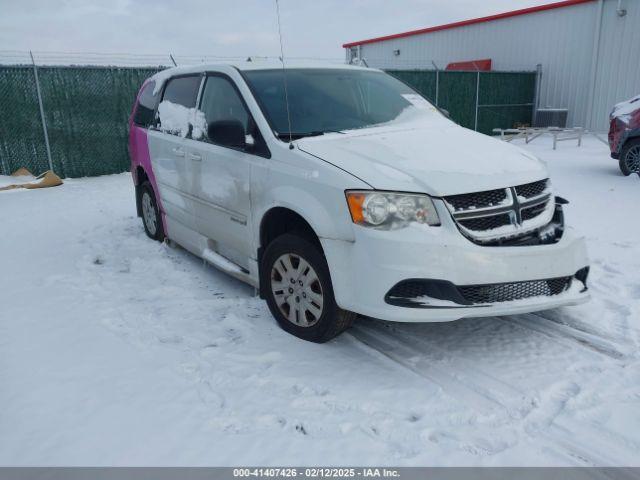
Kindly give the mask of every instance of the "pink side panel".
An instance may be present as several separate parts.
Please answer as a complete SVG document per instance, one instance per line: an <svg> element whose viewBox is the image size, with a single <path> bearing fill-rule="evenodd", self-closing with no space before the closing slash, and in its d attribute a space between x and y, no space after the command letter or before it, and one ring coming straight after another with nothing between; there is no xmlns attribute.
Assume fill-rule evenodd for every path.
<svg viewBox="0 0 640 480"><path fill-rule="evenodd" d="M160 209L164 232L167 234L167 226L165 213L159 193L159 191L152 167L148 142L147 130L138 126L133 123L133 112L129 117L129 149L131 161L131 172L134 184L138 184L137 173L137 166L142 167L145 172L154 191L157 202ZM139 92L138 97L143 89L147 82L145 82ZM138 101L137 97L135 106L137 107ZM134 107L133 111L134 113L136 108Z"/></svg>

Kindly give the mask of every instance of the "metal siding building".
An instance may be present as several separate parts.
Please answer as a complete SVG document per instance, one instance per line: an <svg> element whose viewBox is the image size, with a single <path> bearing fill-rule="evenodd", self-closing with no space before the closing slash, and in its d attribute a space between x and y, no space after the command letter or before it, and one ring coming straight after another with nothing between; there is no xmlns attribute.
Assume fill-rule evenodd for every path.
<svg viewBox="0 0 640 480"><path fill-rule="evenodd" d="M640 0L566 0L561 2L435 27L345 44L347 60L357 57L364 59L369 66L387 69L433 69L435 65L442 70L448 63L490 58L494 70L535 70L539 63L542 69L539 92L538 107L569 108L568 126L582 126L599 132L608 129L608 115L613 105L640 92ZM619 8L626 10L626 15L619 15Z"/></svg>

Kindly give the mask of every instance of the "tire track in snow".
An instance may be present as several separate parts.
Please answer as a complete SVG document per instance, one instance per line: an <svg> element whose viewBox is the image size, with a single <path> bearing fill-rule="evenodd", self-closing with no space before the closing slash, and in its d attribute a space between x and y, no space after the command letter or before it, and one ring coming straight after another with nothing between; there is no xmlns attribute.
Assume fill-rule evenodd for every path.
<svg viewBox="0 0 640 480"><path fill-rule="evenodd" d="M594 449L580 443L579 439L593 437L593 432L587 432L583 427L575 428L555 424L556 416L563 410L561 405L544 420L546 430L533 428L526 423L528 414L535 406L523 391L486 373L464 360L449 363L443 366L429 360L420 346L447 353L440 347L434 347L431 342L411 335L407 332L393 331L377 325L364 325L361 321L349 330L350 335L356 340L394 363L411 371L429 382L437 384L448 395L472 409L486 415L499 414L514 420L521 420L525 423L522 427L530 437L538 437L549 443L542 448L550 450L579 466L591 466L614 465L620 463L601 455L602 449ZM482 379L484 384L479 384L477 379ZM531 402L531 408L526 404ZM573 349L577 345L572 343Z"/></svg>
<svg viewBox="0 0 640 480"><path fill-rule="evenodd" d="M567 316L560 312L551 310L553 311L548 311L538 312L534 314L547 320L563 326L570 329L609 341L631 348L632 343L629 338L630 332L628 322L624 322L624 326L625 330L616 336L612 335L609 331L598 329L596 324L591 323L587 324L570 322L567 320L576 320L571 316ZM607 305L612 304L618 306L621 316L627 317L631 315L626 306L622 306L607 299Z"/></svg>
<svg viewBox="0 0 640 480"><path fill-rule="evenodd" d="M451 375L450 371L428 360L421 352L413 348L386 332L380 332L373 328L356 325L348 331L352 337L393 362L411 371L426 380L436 384L455 399L460 400L484 414L489 414L502 411L508 411L508 408L492 395L488 394L484 388L476 389L471 388L459 379Z"/></svg>
<svg viewBox="0 0 640 480"><path fill-rule="evenodd" d="M435 342L423 337L404 330L401 326L388 328L383 324L371 322L365 328L377 331L381 335L387 335L391 336L413 350L423 355L425 351L438 353L441 359L445 360L446 374L482 395L488 398L499 407L507 411L511 417L522 418L534 407L534 400L528 396L525 392L502 380L477 368L473 363L463 358L454 356ZM434 363L430 362L428 367L433 369Z"/></svg>
<svg viewBox="0 0 640 480"><path fill-rule="evenodd" d="M606 356L615 360L623 360L628 357L627 353L620 351L617 347L608 341L594 335L558 322L538 314L532 313L515 316L503 317L496 317L496 319L508 323L517 325L544 336L566 347L571 348L580 347L594 353Z"/></svg>

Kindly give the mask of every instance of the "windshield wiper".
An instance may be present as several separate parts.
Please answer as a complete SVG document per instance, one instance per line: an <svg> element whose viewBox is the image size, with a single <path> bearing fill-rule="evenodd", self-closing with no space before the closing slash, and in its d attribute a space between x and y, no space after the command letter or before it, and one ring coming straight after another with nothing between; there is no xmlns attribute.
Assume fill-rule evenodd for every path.
<svg viewBox="0 0 640 480"><path fill-rule="evenodd" d="M344 131L326 129L328 130L318 130L307 132L292 132L291 134L287 132L282 132L276 134L279 139L287 140L290 138L294 140L307 137L311 137L324 135L326 133L337 133L344 134Z"/></svg>

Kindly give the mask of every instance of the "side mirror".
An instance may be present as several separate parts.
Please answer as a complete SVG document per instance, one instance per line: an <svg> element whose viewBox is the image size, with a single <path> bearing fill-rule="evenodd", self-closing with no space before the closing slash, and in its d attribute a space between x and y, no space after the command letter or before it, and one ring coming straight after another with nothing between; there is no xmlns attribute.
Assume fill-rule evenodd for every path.
<svg viewBox="0 0 640 480"><path fill-rule="evenodd" d="M215 143L227 147L244 149L247 146L244 126L239 120L231 119L229 120L222 120L209 123L207 132L210 140Z"/></svg>

